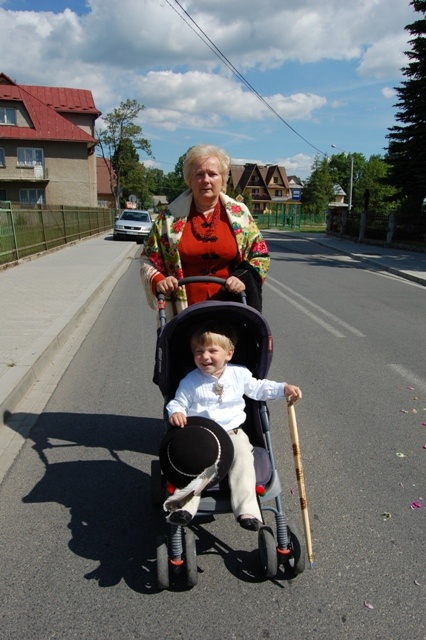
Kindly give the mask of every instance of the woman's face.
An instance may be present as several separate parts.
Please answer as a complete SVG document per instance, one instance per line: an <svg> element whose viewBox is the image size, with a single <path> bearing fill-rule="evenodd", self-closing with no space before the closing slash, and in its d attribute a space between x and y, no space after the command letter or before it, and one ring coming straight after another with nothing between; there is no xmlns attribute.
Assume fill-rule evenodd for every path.
<svg viewBox="0 0 426 640"><path fill-rule="evenodd" d="M211 157L194 163L190 179L190 187L193 193L195 203L204 204L216 203L222 189L223 179L220 170L220 165L219 160L215 157Z"/></svg>

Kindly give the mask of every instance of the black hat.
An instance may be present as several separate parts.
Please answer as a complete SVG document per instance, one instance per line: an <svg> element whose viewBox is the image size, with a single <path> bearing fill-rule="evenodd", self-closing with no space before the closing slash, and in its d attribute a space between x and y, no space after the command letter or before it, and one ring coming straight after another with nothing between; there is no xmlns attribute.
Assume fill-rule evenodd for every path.
<svg viewBox="0 0 426 640"><path fill-rule="evenodd" d="M217 482L224 478L228 472L233 460L234 450L231 439L225 430L215 422L205 417L192 416L187 418L187 425L182 428L172 428L165 435L160 445L159 457L162 471L169 482L176 487L181 488L185 487L211 466L216 466L216 471L213 480Z"/></svg>

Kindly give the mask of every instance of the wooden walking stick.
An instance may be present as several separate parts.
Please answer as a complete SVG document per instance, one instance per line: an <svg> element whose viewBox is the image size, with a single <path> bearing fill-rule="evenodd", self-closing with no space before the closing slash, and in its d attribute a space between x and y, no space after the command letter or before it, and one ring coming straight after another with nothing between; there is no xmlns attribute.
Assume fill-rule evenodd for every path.
<svg viewBox="0 0 426 640"><path fill-rule="evenodd" d="M292 444L295 467L300 500L306 544L307 553L311 568L312 568L314 563L313 556L310 526L303 469L298 432L296 417L293 400L290 397L287 401L287 406L289 427Z"/></svg>

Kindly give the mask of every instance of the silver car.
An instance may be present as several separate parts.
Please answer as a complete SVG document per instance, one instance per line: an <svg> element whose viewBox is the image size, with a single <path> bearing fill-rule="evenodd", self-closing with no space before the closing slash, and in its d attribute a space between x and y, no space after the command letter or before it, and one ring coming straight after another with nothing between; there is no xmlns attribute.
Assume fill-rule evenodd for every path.
<svg viewBox="0 0 426 640"><path fill-rule="evenodd" d="M152 220L149 212L145 210L129 209L124 209L116 220L114 226L113 235L114 241L122 238L135 239L139 244L144 241L151 231L152 224Z"/></svg>

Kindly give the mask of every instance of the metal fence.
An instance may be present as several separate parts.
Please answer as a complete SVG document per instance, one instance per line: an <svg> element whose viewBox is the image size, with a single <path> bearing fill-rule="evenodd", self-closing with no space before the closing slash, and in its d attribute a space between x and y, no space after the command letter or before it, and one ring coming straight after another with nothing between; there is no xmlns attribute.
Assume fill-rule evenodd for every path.
<svg viewBox="0 0 426 640"><path fill-rule="evenodd" d="M349 215L347 211L335 210L329 212L327 230L329 234L344 236L356 239L361 242L366 241L376 242L380 244L392 245L399 244L415 245L424 250L426 245L426 214L422 212L417 217L411 217L395 212L388 214L377 214L373 212L364 212L360 213L352 211Z"/></svg>
<svg viewBox="0 0 426 640"><path fill-rule="evenodd" d="M108 231L113 227L115 213L113 209L46 205L35 205L31 206L2 201L0 205L0 264L5 264L33 254L45 251L89 236Z"/></svg>
<svg viewBox="0 0 426 640"><path fill-rule="evenodd" d="M325 214L317 215L318 214L303 213L301 204L286 204L282 205L275 205L271 211L266 213L256 215L256 223L260 229L277 228L281 230L302 230L306 228L312 229L325 230L326 224L326 218Z"/></svg>

